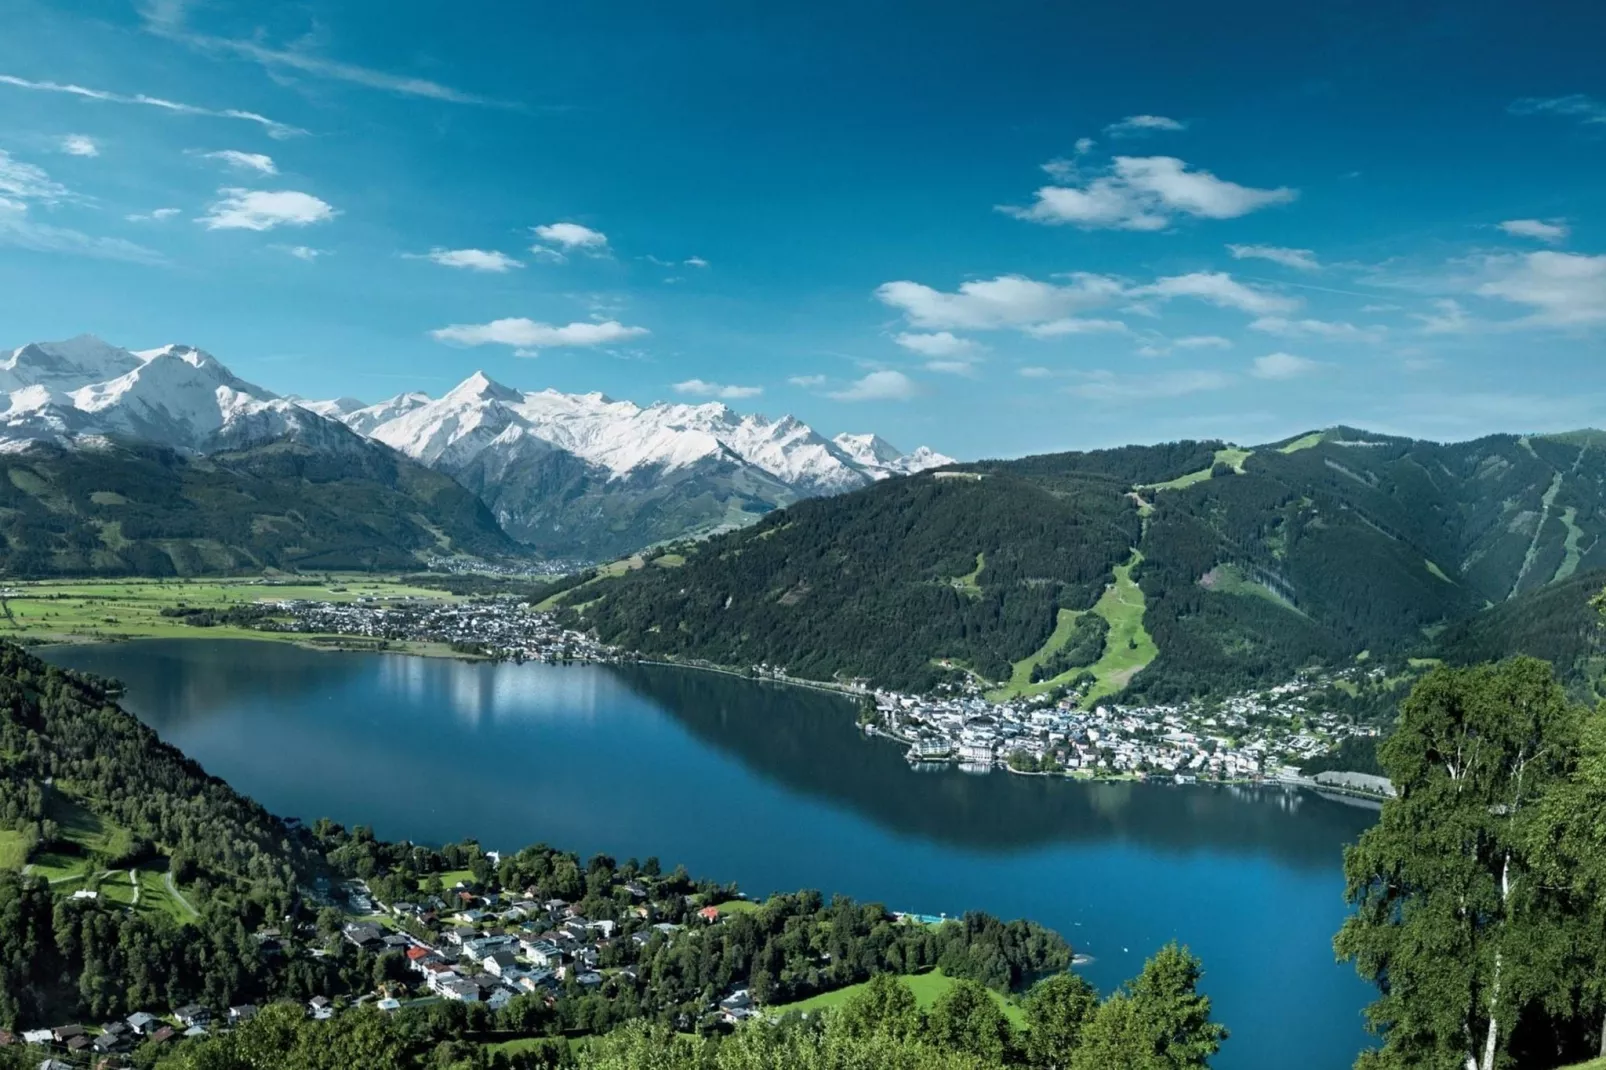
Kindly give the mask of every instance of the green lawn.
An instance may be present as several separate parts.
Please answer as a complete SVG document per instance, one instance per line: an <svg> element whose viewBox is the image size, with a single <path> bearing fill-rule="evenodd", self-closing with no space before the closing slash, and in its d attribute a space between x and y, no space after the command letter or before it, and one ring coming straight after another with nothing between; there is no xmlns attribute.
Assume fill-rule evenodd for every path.
<svg viewBox="0 0 1606 1070"><path fill-rule="evenodd" d="M751 913L759 910L762 904L751 900L735 899L717 905L717 909L721 915L732 914Z"/></svg>
<svg viewBox="0 0 1606 1070"><path fill-rule="evenodd" d="M1106 589L1092 611L1106 618L1110 625L1103 656L1089 669L1098 679L1083 700L1089 707L1101 699L1124 689L1134 676L1157 657L1158 648L1144 626L1145 599L1143 593L1131 576L1133 570L1142 559L1142 554L1135 550L1129 562L1114 569L1115 582Z"/></svg>
<svg viewBox="0 0 1606 1070"><path fill-rule="evenodd" d="M1030 677L1037 665L1058 653L1068 642L1083 611L1059 609L1056 623L1056 627L1042 647L1021 661L1014 663L1009 684L987 696L993 701L1005 701L1011 698L1043 694L1087 670L1083 667L1077 667L1055 677L1034 683Z"/></svg>
<svg viewBox="0 0 1606 1070"><path fill-rule="evenodd" d="M918 1005L923 1009L928 1008L958 982L938 970L902 976L913 992ZM769 1008L774 1012L781 1013L797 1012L808 1013L837 1006L865 987L865 983L839 989L792 1003ZM1019 1028L1025 1028L1025 1016L1019 1005L999 994L988 990L1012 1024Z"/></svg>
<svg viewBox="0 0 1606 1070"><path fill-rule="evenodd" d="M1310 432L1278 448L1278 453L1289 454L1317 446L1324 440L1325 432Z"/></svg>
<svg viewBox="0 0 1606 1070"><path fill-rule="evenodd" d="M454 597L442 591L416 587L382 578L364 575L355 577L332 576L328 582L304 581L282 583L251 579L89 581L16 583L2 588L4 613L0 613L0 637L48 640L199 637L216 638L242 637L295 639L299 637L228 626L197 628L161 615L161 609L179 606L220 610L259 602L289 600L351 601L361 598L393 599L413 596L447 602Z"/></svg>
<svg viewBox="0 0 1606 1070"><path fill-rule="evenodd" d="M1215 451L1211 466L1163 482L1145 485L1136 489L1143 490L1174 490L1183 489L1212 478L1215 465L1225 464L1238 474L1244 474L1244 464L1252 454L1252 450L1235 447L1225 447Z"/></svg>
<svg viewBox="0 0 1606 1070"><path fill-rule="evenodd" d="M970 573L955 578L951 581L954 588L971 598L980 598L982 590L978 582L979 577L985 566L985 552L977 552L975 559L975 567Z"/></svg>
<svg viewBox="0 0 1606 1070"><path fill-rule="evenodd" d="M18 831L0 830L0 870L19 870L27 861L27 844L23 834Z"/></svg>

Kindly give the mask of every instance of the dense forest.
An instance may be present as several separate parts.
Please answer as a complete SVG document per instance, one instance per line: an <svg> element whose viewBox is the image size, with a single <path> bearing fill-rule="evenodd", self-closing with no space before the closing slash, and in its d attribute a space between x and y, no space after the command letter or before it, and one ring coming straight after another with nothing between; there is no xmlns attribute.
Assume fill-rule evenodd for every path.
<svg viewBox="0 0 1606 1070"><path fill-rule="evenodd" d="M863 677L912 690L930 687L945 674L941 659L996 679L1045 641L1061 608L1088 610L1140 536L1140 520L1121 483L1095 474L1057 474L1040 482L997 471L958 477L927 476L890 481L838 498L809 500L772 515L750 528L691 547L683 565L648 568L576 589L569 601L584 605L583 621L612 642L647 653L689 655L729 664L780 663L796 674L818 678Z"/></svg>
<svg viewBox="0 0 1606 1070"><path fill-rule="evenodd" d="M19 577L224 574L265 569L415 569L426 556L462 553L488 558L508 557L520 552L474 495L451 479L352 434L339 450L311 448L290 441L197 457L154 446L120 445L81 450L39 445L0 457L0 571Z"/></svg>
<svg viewBox="0 0 1606 1070"><path fill-rule="evenodd" d="M677 567L649 568L583 586L569 596L573 621L626 648L744 666L765 663L811 678L863 678L895 688L927 688L956 668L998 682L1050 638L1058 609L1087 610L1117 565L1135 551L1146 626L1160 653L1129 684L1129 694L1161 701L1228 692L1287 677L1302 666L1351 664L1358 656L1401 662L1408 657L1486 658L1527 651L1555 659L1569 683L1600 676L1599 642L1584 623L1589 585L1601 586L1606 557L1606 450L1597 436L1497 437L1446 446L1339 428L1251 451L1200 441L984 462L880 484L851 495L796 504L745 530L676 549ZM1095 637L1078 632L1073 647L1043 658L1038 678L1082 664Z"/></svg>

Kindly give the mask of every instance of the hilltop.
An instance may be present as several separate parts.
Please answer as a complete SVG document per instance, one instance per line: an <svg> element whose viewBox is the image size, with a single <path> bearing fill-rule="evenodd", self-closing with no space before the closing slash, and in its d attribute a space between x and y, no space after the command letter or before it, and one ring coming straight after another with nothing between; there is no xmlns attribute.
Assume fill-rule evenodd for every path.
<svg viewBox="0 0 1606 1070"><path fill-rule="evenodd" d="M1546 594L1583 603L1592 571L1606 566L1606 438L1596 433L1538 436L1499 435L1448 445L1337 427L1250 449L1219 442L1188 442L958 465L781 510L746 530L676 548L653 567L596 580L565 596L575 620L626 647L738 665L765 663L811 678L863 678L887 686L919 690L958 673L971 673L1006 691L1067 685L1165 700L1253 685L1308 664L1436 654L1441 635L1465 644L1485 610ZM1518 613L1496 618L1482 652L1503 648Z"/></svg>

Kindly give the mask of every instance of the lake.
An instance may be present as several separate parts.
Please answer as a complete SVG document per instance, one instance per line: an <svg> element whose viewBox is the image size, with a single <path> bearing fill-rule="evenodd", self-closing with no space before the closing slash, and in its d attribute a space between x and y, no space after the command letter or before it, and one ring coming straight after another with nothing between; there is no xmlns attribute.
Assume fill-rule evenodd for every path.
<svg viewBox="0 0 1606 1070"><path fill-rule="evenodd" d="M1215 1065L1230 1070L1348 1067L1366 1040L1359 1015L1371 992L1348 966L1334 963L1330 940L1344 915L1340 853L1376 816L1370 811L1305 792L1198 785L1084 784L1010 775L911 770L895 743L863 737L852 704L837 695L670 668L486 664L393 655L321 652L280 643L198 639L50 648L41 653L57 664L123 680L127 707L206 768L281 815L372 825L380 837L438 843L474 836L489 849L512 850L531 843L686 865L694 876L736 882L751 895L810 887L929 915L979 909L1049 924L1093 960L1081 970L1104 991L1138 972L1146 955L1175 937L1203 959L1216 1014L1234 1033Z"/></svg>

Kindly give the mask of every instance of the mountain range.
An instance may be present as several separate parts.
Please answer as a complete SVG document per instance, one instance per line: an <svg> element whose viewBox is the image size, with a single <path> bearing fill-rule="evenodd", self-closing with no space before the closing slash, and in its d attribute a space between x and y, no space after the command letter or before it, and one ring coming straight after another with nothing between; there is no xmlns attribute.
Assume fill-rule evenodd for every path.
<svg viewBox="0 0 1606 1070"><path fill-rule="evenodd" d="M904 455L874 435L844 435L830 441L795 419L741 415L720 404L639 406L595 394L521 393L477 373L440 398L408 392L373 406L350 399L315 401L280 396L241 379L210 354L184 344L131 352L86 335L69 341L24 344L1 359L0 454L28 486L68 479L49 500L25 492L20 513L53 517L61 539L35 528L9 540L11 566L73 571L117 571L131 565L117 534L107 535L103 504L74 505L71 487L128 499L114 475L142 486L133 471L166 450L169 464L214 488L212 500L292 502L308 485L305 462L295 473L281 471L291 453L312 464L332 492L345 477L362 486L351 498L379 505L371 479L383 468L392 493L404 482L428 500L387 501L386 508L413 521L412 533L393 544L399 532L378 540L384 552L352 560L460 553L600 560L664 541L737 526L801 498L850 490L896 475L951 462L926 448ZM275 504L252 513L255 528L301 532L289 544L273 538L182 553L172 566L183 573L201 559L221 568L331 560L326 548L309 556L303 521ZM480 517L415 469L446 476L489 510ZM237 478L253 483L231 496L216 487ZM277 476L264 474L263 450L278 457ZM208 511L185 492L183 513ZM340 513L340 494L332 493L326 505ZM89 477L97 466L107 472L100 485ZM291 483L269 487L281 475Z"/></svg>
<svg viewBox="0 0 1606 1070"><path fill-rule="evenodd" d="M669 564L593 581L568 596L575 621L628 648L739 665L767 664L815 678L864 678L894 687L925 689L964 673L1012 694L1070 686L1095 696L1123 690L1162 702L1284 679L1303 666L1374 663L1385 677L1408 659L1524 651L1555 658L1569 679L1591 689L1600 681L1606 650L1587 598L1605 585L1606 433L1537 436L1499 435L1448 445L1337 427L1248 450L1219 442L1187 442L959 465L831 498L805 501L742 531L677 549Z"/></svg>

